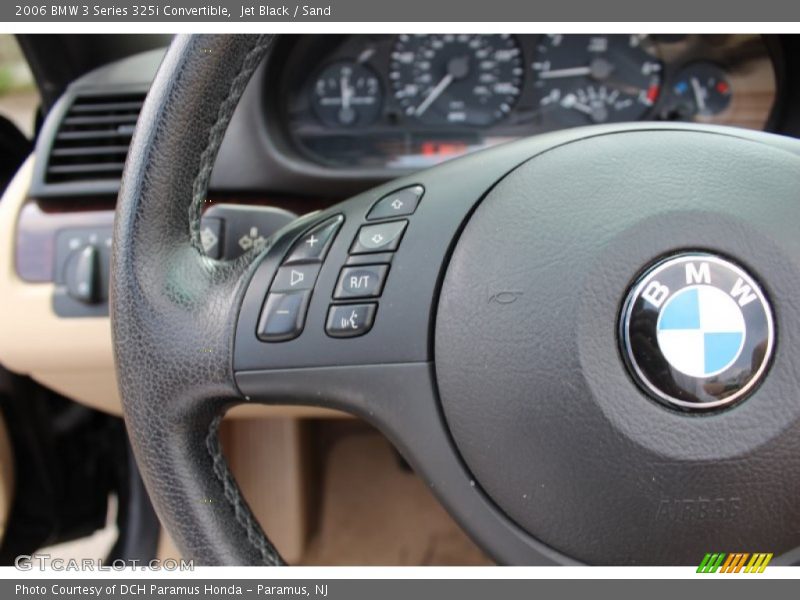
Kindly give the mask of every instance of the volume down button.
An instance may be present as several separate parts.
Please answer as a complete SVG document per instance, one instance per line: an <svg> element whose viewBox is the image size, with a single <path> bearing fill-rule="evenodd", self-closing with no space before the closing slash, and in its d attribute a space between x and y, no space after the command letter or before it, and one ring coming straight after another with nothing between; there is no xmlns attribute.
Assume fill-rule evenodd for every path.
<svg viewBox="0 0 800 600"><path fill-rule="evenodd" d="M263 307L257 330L257 337L261 340L267 342L278 342L291 340L299 336L303 329L308 305L311 294L310 290L281 293L270 293L267 297Z"/></svg>

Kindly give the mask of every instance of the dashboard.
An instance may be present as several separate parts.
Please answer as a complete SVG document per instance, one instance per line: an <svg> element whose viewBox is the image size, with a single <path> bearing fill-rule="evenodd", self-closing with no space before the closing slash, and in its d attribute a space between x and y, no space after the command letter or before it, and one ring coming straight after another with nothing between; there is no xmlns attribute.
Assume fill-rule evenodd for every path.
<svg viewBox="0 0 800 600"><path fill-rule="evenodd" d="M271 86L277 79L280 92L263 108L281 115L279 132L303 159L329 167L407 171L431 166L447 159L526 136L569 127L614 122L650 120L714 123L758 129L766 129L775 102L777 85L773 53L762 35L446 35L394 35L300 36L293 39L269 73Z"/></svg>

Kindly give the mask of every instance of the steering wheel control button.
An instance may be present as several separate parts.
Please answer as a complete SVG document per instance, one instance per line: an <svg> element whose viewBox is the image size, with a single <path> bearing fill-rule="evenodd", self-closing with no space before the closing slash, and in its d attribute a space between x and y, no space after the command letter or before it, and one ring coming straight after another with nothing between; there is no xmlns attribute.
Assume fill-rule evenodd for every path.
<svg viewBox="0 0 800 600"><path fill-rule="evenodd" d="M408 222L404 220L371 225L364 225L360 229L350 251L353 254L360 254L393 251L397 249Z"/></svg>
<svg viewBox="0 0 800 600"><path fill-rule="evenodd" d="M284 262L284 264L294 264L306 262L323 262L339 228L344 220L343 215L337 215L310 230L295 243Z"/></svg>
<svg viewBox="0 0 800 600"><path fill-rule="evenodd" d="M328 316L326 327L326 332L329 336L337 338L345 338L361 336L368 332L372 328L377 307L375 303L359 304L335 305L330 306Z"/></svg>
<svg viewBox="0 0 800 600"><path fill-rule="evenodd" d="M311 290L282 293L271 293L267 296L258 325L257 335L260 340L268 342L280 342L293 339L300 335L303 329L307 308L311 294Z"/></svg>
<svg viewBox="0 0 800 600"><path fill-rule="evenodd" d="M707 253L685 253L657 263L635 284L625 304L620 322L624 357L633 377L641 387L656 399L670 406L685 409L706 409L727 406L743 398L755 388L765 375L774 346L774 325L770 306L761 288L749 274L728 260Z"/></svg>
<svg viewBox="0 0 800 600"><path fill-rule="evenodd" d="M313 289L316 279L321 267L321 264L308 264L306 265L299 265L283 266L278 269L270 289L273 292L283 292Z"/></svg>
<svg viewBox="0 0 800 600"><path fill-rule="evenodd" d="M341 271L334 295L334 299L343 299L377 297L381 294L389 268L389 265L366 265L355 267L344 267Z"/></svg>
<svg viewBox="0 0 800 600"><path fill-rule="evenodd" d="M367 215L367 220L375 220L410 215L414 213L424 193L424 188L420 185L414 185L396 191L378 200Z"/></svg>

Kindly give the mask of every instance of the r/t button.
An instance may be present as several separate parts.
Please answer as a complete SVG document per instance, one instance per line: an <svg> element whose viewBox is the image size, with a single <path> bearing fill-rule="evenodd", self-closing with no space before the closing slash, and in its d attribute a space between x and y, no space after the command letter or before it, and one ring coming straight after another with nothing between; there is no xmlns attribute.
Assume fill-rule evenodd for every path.
<svg viewBox="0 0 800 600"><path fill-rule="evenodd" d="M367 297L376 297L381 294L389 267L388 265L363 265L365 266L346 267L342 269L334 295L334 299L360 298Z"/></svg>

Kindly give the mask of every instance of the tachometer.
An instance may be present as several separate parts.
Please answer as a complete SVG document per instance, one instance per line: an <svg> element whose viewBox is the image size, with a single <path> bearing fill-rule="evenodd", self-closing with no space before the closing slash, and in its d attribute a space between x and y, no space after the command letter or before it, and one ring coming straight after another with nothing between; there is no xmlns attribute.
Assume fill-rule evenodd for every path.
<svg viewBox="0 0 800 600"><path fill-rule="evenodd" d="M338 62L327 66L319 75L313 85L311 101L314 110L320 120L326 125L334 127L348 127L363 126L371 123L379 116L382 100L381 87L377 76L370 67L356 62Z"/></svg>
<svg viewBox="0 0 800 600"><path fill-rule="evenodd" d="M646 36L634 35L547 35L540 40L532 67L535 77L534 82L543 122L559 127L595 123L632 121L641 119L657 100L661 89L662 65Z"/></svg>
<svg viewBox="0 0 800 600"><path fill-rule="evenodd" d="M486 126L498 121L508 114L520 94L524 71L521 51L514 36L508 35L400 35L391 54L390 78L396 97L407 116L431 125L453 125Z"/></svg>

